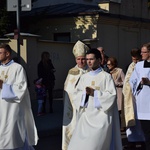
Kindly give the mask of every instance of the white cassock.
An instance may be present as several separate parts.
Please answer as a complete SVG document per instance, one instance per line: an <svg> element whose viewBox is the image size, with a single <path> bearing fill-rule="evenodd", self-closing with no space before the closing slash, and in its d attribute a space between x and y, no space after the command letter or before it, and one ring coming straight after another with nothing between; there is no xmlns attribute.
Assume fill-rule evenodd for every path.
<svg viewBox="0 0 150 150"><path fill-rule="evenodd" d="M130 82L131 88L136 100L136 107L137 111L136 109L137 115L136 113L136 118L140 120L150 120L150 86L146 85L143 85L141 89L138 90L138 87L142 79L142 77L145 77L149 79L150 81L150 68L146 68L142 67L144 66L144 61L142 61L137 63L133 72L130 78Z"/></svg>
<svg viewBox="0 0 150 150"><path fill-rule="evenodd" d="M95 71L90 71L90 72L83 75L82 76L79 82L77 89L77 95L75 99L74 100L77 110L79 114L78 117L78 121L74 132L67 150L121 150L122 148L121 137L120 132L119 119L116 98L116 91L112 76L100 68ZM90 96L89 95L88 103L85 104L85 100L86 94L85 89L86 87L90 87L96 90L94 92L94 97Z"/></svg>
<svg viewBox="0 0 150 150"><path fill-rule="evenodd" d="M64 86L64 107L63 122L62 139L62 150L67 150L68 146L69 143L76 124L76 110L75 106L73 102L73 94L78 83L82 74L83 74L88 71L87 70L86 68L84 69L79 68L77 65L75 67L69 70Z"/></svg>
<svg viewBox="0 0 150 150"><path fill-rule="evenodd" d="M0 149L3 150L31 150L33 149L32 145L36 145L38 140L38 137L32 112L29 94L27 87L27 82L25 72L22 66L21 65L16 63L12 60L6 65L1 65L0 68L0 79L3 80L3 85L1 90L0 88Z"/></svg>

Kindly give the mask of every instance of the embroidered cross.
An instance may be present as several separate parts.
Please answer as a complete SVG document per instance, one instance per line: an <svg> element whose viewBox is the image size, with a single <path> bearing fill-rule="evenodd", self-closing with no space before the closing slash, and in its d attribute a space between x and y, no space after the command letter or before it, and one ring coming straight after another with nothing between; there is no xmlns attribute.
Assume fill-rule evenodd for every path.
<svg viewBox="0 0 150 150"><path fill-rule="evenodd" d="M92 81L91 84L91 86L95 86L95 81Z"/></svg>

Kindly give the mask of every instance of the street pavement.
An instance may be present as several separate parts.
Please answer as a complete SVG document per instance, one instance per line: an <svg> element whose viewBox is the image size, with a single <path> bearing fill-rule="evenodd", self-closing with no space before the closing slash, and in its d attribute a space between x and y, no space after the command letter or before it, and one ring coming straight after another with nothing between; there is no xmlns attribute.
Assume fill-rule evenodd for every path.
<svg viewBox="0 0 150 150"><path fill-rule="evenodd" d="M37 101L35 100L33 101L32 99L32 108L35 121L38 132L39 139L38 143L35 147L34 146L35 150L61 150L61 140L62 126L63 108L63 103L62 99L55 99L53 105L53 113L48 113L48 100L47 103L47 113L43 116L37 116Z"/></svg>
<svg viewBox="0 0 150 150"><path fill-rule="evenodd" d="M62 126L63 108L63 102L62 98L58 99L54 99L53 108L54 112L52 113L47 113L43 116L37 116L37 102L36 100L32 100L32 107L33 113L35 120L36 125L38 132L39 139L38 143L35 147L34 146L35 150L61 150ZM125 132L121 132L122 142L124 147L127 143L127 140ZM142 150L140 146L141 145L136 145L138 146L134 149L130 149L133 150ZM48 104L47 105L48 107ZM47 109L48 111L48 108Z"/></svg>

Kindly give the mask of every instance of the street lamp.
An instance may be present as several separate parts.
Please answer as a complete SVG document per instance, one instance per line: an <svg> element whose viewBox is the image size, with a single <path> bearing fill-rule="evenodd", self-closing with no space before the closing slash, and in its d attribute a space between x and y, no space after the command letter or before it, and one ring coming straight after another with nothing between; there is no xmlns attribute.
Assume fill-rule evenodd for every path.
<svg viewBox="0 0 150 150"><path fill-rule="evenodd" d="M17 55L18 61L20 64L20 12L23 11L31 11L31 0L7 0L7 11L16 11L16 15L17 29L15 32L17 33Z"/></svg>

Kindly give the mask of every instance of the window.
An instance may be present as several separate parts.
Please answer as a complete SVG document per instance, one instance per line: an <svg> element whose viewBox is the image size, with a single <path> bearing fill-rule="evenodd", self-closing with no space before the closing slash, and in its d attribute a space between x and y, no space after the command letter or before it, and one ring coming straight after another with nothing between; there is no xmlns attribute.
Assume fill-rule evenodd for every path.
<svg viewBox="0 0 150 150"><path fill-rule="evenodd" d="M70 33L68 32L66 33L54 33L54 41L61 41L70 42Z"/></svg>

